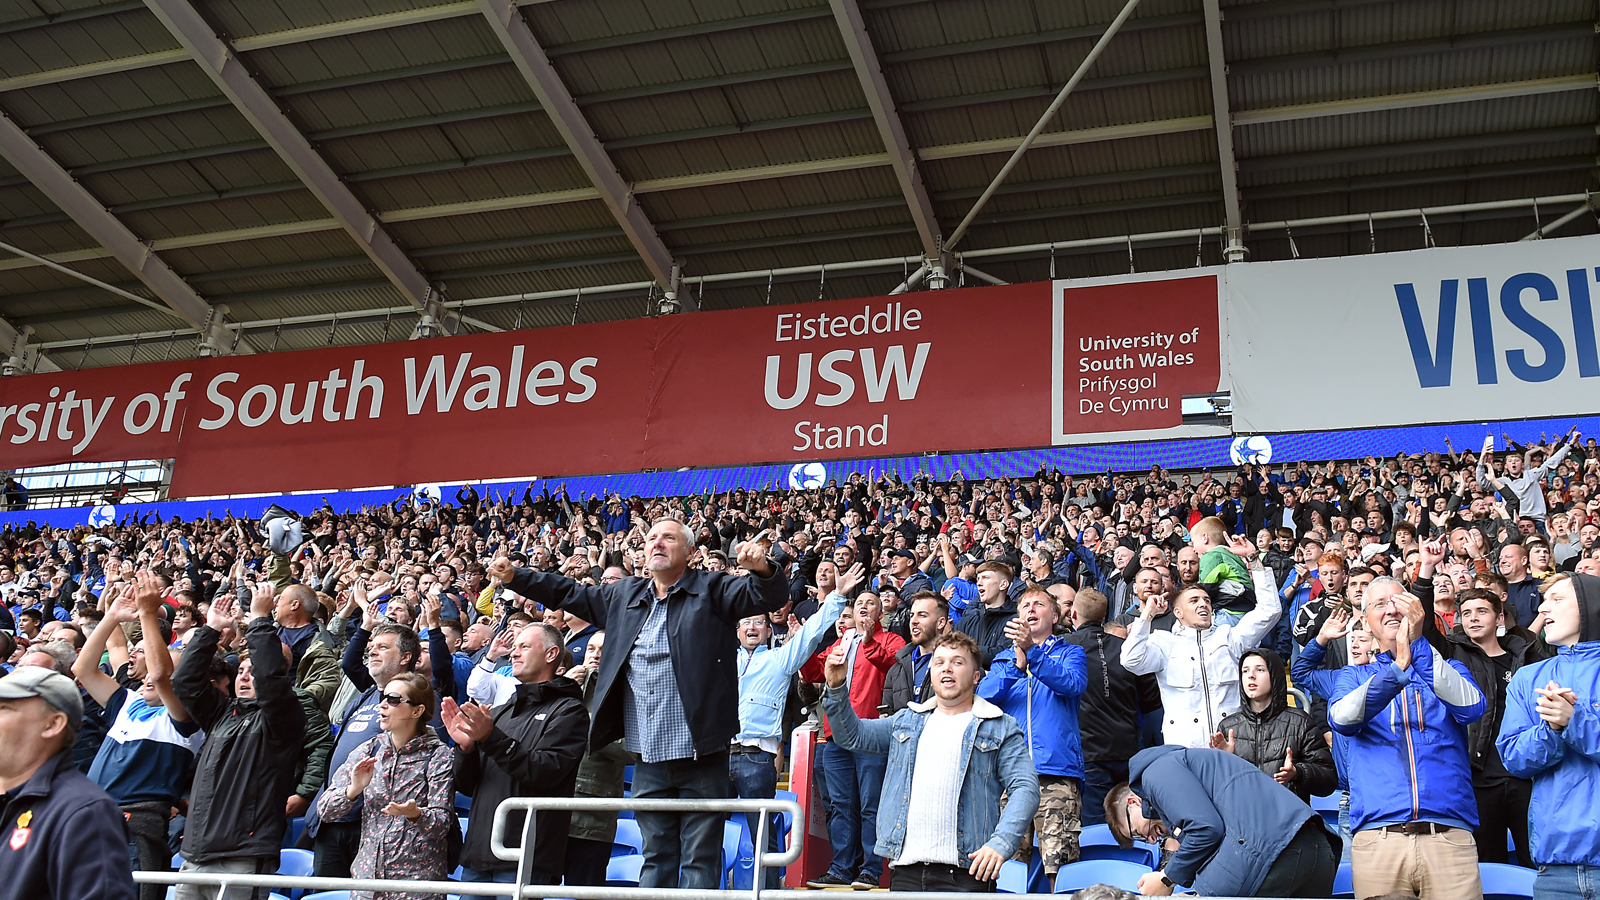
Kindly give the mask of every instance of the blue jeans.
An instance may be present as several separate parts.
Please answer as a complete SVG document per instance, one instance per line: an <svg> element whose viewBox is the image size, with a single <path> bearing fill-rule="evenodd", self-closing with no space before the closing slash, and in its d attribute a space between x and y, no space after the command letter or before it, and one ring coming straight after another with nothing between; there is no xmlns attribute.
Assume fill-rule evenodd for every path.
<svg viewBox="0 0 1600 900"><path fill-rule="evenodd" d="M1543 865L1538 868L1533 890L1534 900L1600 900L1600 867L1584 865Z"/></svg>
<svg viewBox="0 0 1600 900"><path fill-rule="evenodd" d="M875 853L878 809L887 763L887 757L850 751L831 741L823 747L824 764L830 800L829 833L833 857L828 873L843 878L852 878L862 873L876 884L882 872L882 861Z"/></svg>
<svg viewBox="0 0 1600 900"><path fill-rule="evenodd" d="M644 863L642 868L640 886L650 888L685 888L715 890L721 888L722 840L726 813L648 813L640 811L635 814L643 842ZM728 799L731 794L728 753L724 751L698 757L635 765L631 797L638 799Z"/></svg>
<svg viewBox="0 0 1600 900"><path fill-rule="evenodd" d="M1352 834L1350 829L1351 825L1350 810L1350 795L1348 791L1343 791L1340 796L1339 815L1339 831L1343 846L1340 863L1347 863L1351 861Z"/></svg>
<svg viewBox="0 0 1600 900"><path fill-rule="evenodd" d="M729 772L736 796L742 799L773 799L776 793L776 778L775 755L764 751L753 751L745 753L731 753L729 759ZM775 814L768 817L768 851L777 852L780 848L778 840L779 828L778 818ZM765 888L779 888L779 870L771 867L764 872ZM758 813L746 813L752 844L756 838L760 817Z"/></svg>
<svg viewBox="0 0 1600 900"><path fill-rule="evenodd" d="M1104 760L1100 761L1086 761L1085 774L1082 785L1081 824L1086 827L1091 825L1105 824L1104 803L1105 797L1116 784L1128 781L1129 772L1127 761Z"/></svg>

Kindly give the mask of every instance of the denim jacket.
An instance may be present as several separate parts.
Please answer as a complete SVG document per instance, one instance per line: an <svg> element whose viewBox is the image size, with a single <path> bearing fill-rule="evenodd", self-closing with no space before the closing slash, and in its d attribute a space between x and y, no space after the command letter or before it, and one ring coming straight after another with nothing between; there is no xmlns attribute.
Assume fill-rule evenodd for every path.
<svg viewBox="0 0 1600 900"><path fill-rule="evenodd" d="M957 847L963 858L987 845L1008 860L1016 851L1040 803L1040 790L1024 732L1015 720L981 697L974 697L973 718L964 737L959 801ZM891 861L902 855L918 741L928 716L934 714L937 699L912 704L888 718L860 720L851 706L846 688L826 688L822 702L833 728L833 740L848 750L888 756L888 765L879 805L876 854ZM1002 793L1010 794L1002 814L1000 806Z"/></svg>

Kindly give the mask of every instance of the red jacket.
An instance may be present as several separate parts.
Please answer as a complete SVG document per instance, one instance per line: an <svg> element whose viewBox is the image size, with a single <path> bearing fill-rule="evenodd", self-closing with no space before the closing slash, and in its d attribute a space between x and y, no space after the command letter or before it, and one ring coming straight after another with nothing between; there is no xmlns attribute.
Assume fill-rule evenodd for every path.
<svg viewBox="0 0 1600 900"><path fill-rule="evenodd" d="M878 719L886 674L895 662L895 655L905 644L904 639L879 627L857 647L854 670L850 683L850 699L852 707L860 719ZM838 643L837 641L810 659L801 670L801 677L808 682L825 682L825 660ZM824 736L831 736L831 730L824 716Z"/></svg>

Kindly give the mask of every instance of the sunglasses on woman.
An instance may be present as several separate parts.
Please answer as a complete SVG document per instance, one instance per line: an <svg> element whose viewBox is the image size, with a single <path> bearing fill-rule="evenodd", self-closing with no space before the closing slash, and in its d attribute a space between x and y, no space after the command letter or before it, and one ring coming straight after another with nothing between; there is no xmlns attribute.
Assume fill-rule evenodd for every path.
<svg viewBox="0 0 1600 900"><path fill-rule="evenodd" d="M384 705L392 706L407 705L417 705L415 702L397 694L389 693L380 694L380 702Z"/></svg>

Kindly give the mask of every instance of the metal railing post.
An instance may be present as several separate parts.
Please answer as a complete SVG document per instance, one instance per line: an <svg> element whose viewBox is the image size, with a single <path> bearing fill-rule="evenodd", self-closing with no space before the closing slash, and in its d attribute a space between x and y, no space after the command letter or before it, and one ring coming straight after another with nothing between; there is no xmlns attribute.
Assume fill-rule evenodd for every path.
<svg viewBox="0 0 1600 900"><path fill-rule="evenodd" d="M766 848L769 823L769 814L763 811L759 818L755 833L752 837L753 876L752 895L753 900L760 900L764 886L764 876L763 855Z"/></svg>

